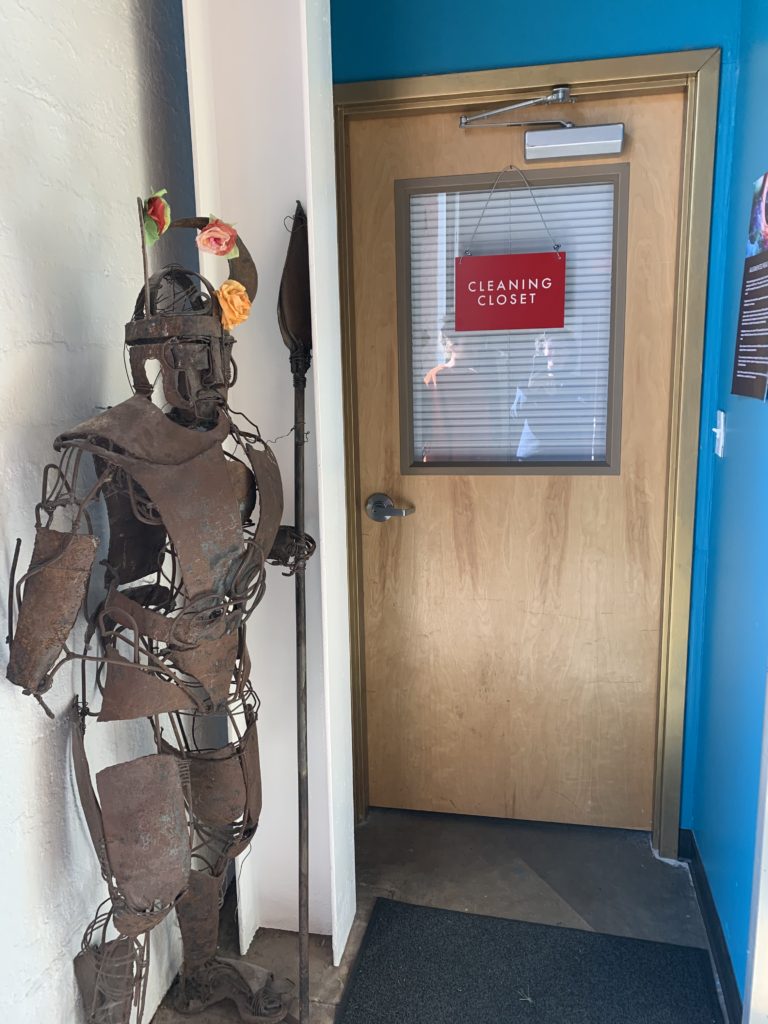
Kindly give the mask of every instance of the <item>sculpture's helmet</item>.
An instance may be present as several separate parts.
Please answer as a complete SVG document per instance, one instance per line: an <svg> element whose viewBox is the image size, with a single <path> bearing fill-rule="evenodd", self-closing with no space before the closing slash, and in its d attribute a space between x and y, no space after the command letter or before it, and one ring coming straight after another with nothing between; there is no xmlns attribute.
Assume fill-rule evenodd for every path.
<svg viewBox="0 0 768 1024"><path fill-rule="evenodd" d="M225 307L229 294L242 295L242 301L250 303L256 294L258 280L255 265L242 240L237 237L238 255L228 261L229 279L217 292L211 283L197 272L172 263L153 274L138 295L131 321L126 325L125 336L130 355L131 374L136 392L150 397L154 392L157 374L161 372L164 397L179 419L202 424L216 421L219 409L227 404L227 392L236 378L236 365L232 356L234 340L226 325L231 320ZM172 220L170 228L205 228L209 223L207 217Z"/></svg>

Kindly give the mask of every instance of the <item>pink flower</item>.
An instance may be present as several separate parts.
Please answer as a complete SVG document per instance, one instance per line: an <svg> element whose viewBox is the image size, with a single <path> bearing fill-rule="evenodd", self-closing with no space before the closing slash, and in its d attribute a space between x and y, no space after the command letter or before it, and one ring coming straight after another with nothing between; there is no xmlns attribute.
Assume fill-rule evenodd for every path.
<svg viewBox="0 0 768 1024"><path fill-rule="evenodd" d="M219 256L226 256L233 258L238 255L236 247L237 233L235 228L215 218L211 218L207 226L197 233L196 244L200 250Z"/></svg>

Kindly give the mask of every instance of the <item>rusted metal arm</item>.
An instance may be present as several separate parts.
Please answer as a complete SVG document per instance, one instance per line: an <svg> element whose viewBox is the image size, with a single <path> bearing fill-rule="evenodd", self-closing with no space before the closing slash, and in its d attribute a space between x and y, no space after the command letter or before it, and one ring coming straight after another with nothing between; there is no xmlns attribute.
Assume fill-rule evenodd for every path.
<svg viewBox="0 0 768 1024"><path fill-rule="evenodd" d="M316 550L316 543L310 535L292 526L282 525L279 529L277 536L267 559L270 564L282 566L287 570L283 575L290 576L304 569L308 560Z"/></svg>
<svg viewBox="0 0 768 1024"><path fill-rule="evenodd" d="M58 465L52 464L44 470L41 499L36 508L36 536L29 567L22 577L16 581L20 541L16 545L9 590L9 627L7 639L10 649L7 679L37 699L48 715L53 716L41 697L50 689L55 669L84 601L99 541L93 534L88 508L111 477L111 471L102 472L81 499L76 494L82 454L67 451ZM52 524L57 513L66 508L72 514L70 531L54 529ZM82 522L88 530L87 534L77 532ZM14 627L14 610L19 608L17 621Z"/></svg>

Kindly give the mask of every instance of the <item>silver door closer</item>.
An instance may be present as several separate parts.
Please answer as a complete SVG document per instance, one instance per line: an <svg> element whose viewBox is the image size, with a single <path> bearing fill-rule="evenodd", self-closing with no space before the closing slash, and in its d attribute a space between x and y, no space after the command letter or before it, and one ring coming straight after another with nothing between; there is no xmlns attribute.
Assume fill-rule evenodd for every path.
<svg viewBox="0 0 768 1024"><path fill-rule="evenodd" d="M573 103L570 87L566 85L554 86L550 93L544 96L518 102L473 115L461 115L459 122L460 128L497 127L519 127L536 126L535 130L526 130L525 135L525 157L527 161L568 157L604 155L616 155L622 152L625 132L624 124L590 125L576 126L572 121L556 118L529 120L489 120L511 111L536 106Z"/></svg>

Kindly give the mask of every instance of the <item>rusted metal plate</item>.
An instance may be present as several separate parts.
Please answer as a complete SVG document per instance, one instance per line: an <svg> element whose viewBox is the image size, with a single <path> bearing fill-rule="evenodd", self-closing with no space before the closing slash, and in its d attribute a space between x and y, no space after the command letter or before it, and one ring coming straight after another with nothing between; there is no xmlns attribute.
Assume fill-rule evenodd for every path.
<svg viewBox="0 0 768 1024"><path fill-rule="evenodd" d="M251 516L255 507L256 499L256 486L253 473L245 464L237 460L229 460L227 466L230 476L232 488L240 510L241 521L245 523Z"/></svg>
<svg viewBox="0 0 768 1024"><path fill-rule="evenodd" d="M136 592L132 589L124 592L112 588L105 599L104 608L105 613L112 622L135 631L141 635L166 644L170 641L173 619L141 604L131 596Z"/></svg>
<svg viewBox="0 0 768 1024"><path fill-rule="evenodd" d="M248 846L257 828L262 808L262 787L256 723L254 720L249 727L243 742L243 771L246 793L246 800L241 840L230 848L228 852L230 857L235 857L241 854Z"/></svg>
<svg viewBox="0 0 768 1024"><path fill-rule="evenodd" d="M121 584L131 583L156 571L167 535L162 525L150 525L137 518L134 513L130 496L123 475L119 474L118 478L108 483L102 492L105 500L109 525L109 547L107 561ZM97 474L101 475L107 467L107 463L100 456L94 459Z"/></svg>
<svg viewBox="0 0 768 1024"><path fill-rule="evenodd" d="M102 873L107 875L108 871L105 855L106 842L100 808L92 783L84 742L84 725L75 703L70 712L71 720L72 754L74 773L80 801L94 848L102 868Z"/></svg>
<svg viewBox="0 0 768 1024"><path fill-rule="evenodd" d="M211 623L206 620L205 612L208 605L202 601L200 605L202 610L201 621L197 619L195 606L188 606L175 615L165 615L142 605L131 596L135 591L131 590L124 592L112 590L106 598L104 608L105 614L112 622L131 630L135 630L140 635L167 644L184 648L196 646L207 633L214 632L216 638L229 629L236 630L240 616L222 616Z"/></svg>
<svg viewBox="0 0 768 1024"><path fill-rule="evenodd" d="M131 471L157 507L173 543L180 565L186 593L190 599L212 592L224 594L233 572L233 565L243 551L243 536L239 508L231 487L226 458L220 448L210 448L185 464L184 472L170 473L164 466L135 463Z"/></svg>
<svg viewBox="0 0 768 1024"><path fill-rule="evenodd" d="M213 640L203 641L196 646L187 650L169 650L168 657L181 671L190 675L199 681L209 695L215 708L228 698L238 651L239 635L235 632Z"/></svg>
<svg viewBox="0 0 768 1024"><path fill-rule="evenodd" d="M199 964L213 957L216 953L219 927L219 906L222 878L205 872L194 870L190 872L188 889L177 903L176 910L183 942L185 970L193 969Z"/></svg>
<svg viewBox="0 0 768 1024"><path fill-rule="evenodd" d="M192 806L195 817L205 824L223 826L236 822L242 817L245 806L246 790L241 761L230 744L217 750L203 754L191 753L189 758L191 779Z"/></svg>
<svg viewBox="0 0 768 1024"><path fill-rule="evenodd" d="M249 728L249 732L244 742L245 747L243 760L247 794L246 811L248 819L254 828L258 825L262 808L262 784L258 743L257 726L255 720Z"/></svg>
<svg viewBox="0 0 768 1024"><path fill-rule="evenodd" d="M261 782L256 721L248 726L240 744L230 744L215 751L189 754L193 813L204 824L224 826L237 822L245 815L256 823L261 809Z"/></svg>
<svg viewBox="0 0 768 1024"><path fill-rule="evenodd" d="M166 906L173 904L186 887L190 869L190 846L182 786L176 759L170 755L154 754L105 768L96 775L109 862L119 889L131 910L149 911L157 905Z"/></svg>
<svg viewBox="0 0 768 1024"><path fill-rule="evenodd" d="M28 577L25 583L21 608L11 648L7 677L12 682L33 692L40 688L46 674L53 667L72 628L84 599L98 543L93 536L62 533L43 527L38 527Z"/></svg>
<svg viewBox="0 0 768 1024"><path fill-rule="evenodd" d="M162 679L152 672L136 665L113 651L109 651L106 678L101 707L98 717L98 721L109 721L130 720L178 710L191 710L196 707L195 703L180 686Z"/></svg>
<svg viewBox="0 0 768 1024"><path fill-rule="evenodd" d="M54 447L58 452L72 442L89 441L101 449L100 454L107 460L120 464L118 452L122 452L138 460L170 466L181 465L213 447L221 445L229 433L229 420L223 412L212 430L198 431L188 429L173 422L162 411L144 396L135 395L125 401L59 435L54 442ZM115 446L119 451L110 451Z"/></svg>
<svg viewBox="0 0 768 1024"><path fill-rule="evenodd" d="M255 533L254 539L261 548L265 556L269 555L281 522L283 511L283 489L279 466L272 450L267 446L260 450L251 445L246 445L246 451L254 473L259 496L259 519Z"/></svg>
<svg viewBox="0 0 768 1024"><path fill-rule="evenodd" d="M224 414L219 415L216 426L206 431L195 431L176 424L143 396L134 397L58 437L55 446L59 449L80 439L88 450L122 469L138 482L154 504L173 543L180 565L187 596L191 599L203 594L225 592L234 564L243 551L242 526L237 499L233 492L221 443L228 434L229 422ZM120 447L120 452L108 450L105 441ZM182 471L169 473L167 466L176 466Z"/></svg>
<svg viewBox="0 0 768 1024"><path fill-rule="evenodd" d="M168 906L155 911L132 911L123 904L118 902L114 907L113 923L117 931L122 935L134 938L140 937L154 928L167 917L174 907Z"/></svg>
<svg viewBox="0 0 768 1024"><path fill-rule="evenodd" d="M181 334L200 336L220 337L223 333L220 317L187 313L174 316L160 315L129 322L125 326L125 340L130 345L147 342L176 338Z"/></svg>
<svg viewBox="0 0 768 1024"><path fill-rule="evenodd" d="M121 937L106 942L101 946L88 948L77 955L74 962L75 974L85 1007L87 1024L125 1024L130 1020L136 975L134 944L127 938Z"/></svg>
<svg viewBox="0 0 768 1024"><path fill-rule="evenodd" d="M177 1011L186 1016L200 1016L200 1021L224 1020L213 1007L221 1002L233 1002L237 1009L236 1018L245 1024L279 1024L285 1022L298 1023L286 1013L292 998L292 985L288 982L277 982L266 969L242 959L217 956L211 960L192 967L185 963L174 996L174 1005ZM204 1012L213 1008L212 1015Z"/></svg>

